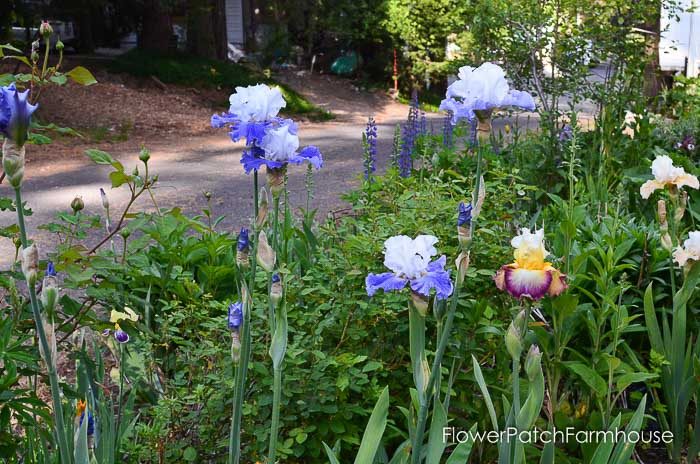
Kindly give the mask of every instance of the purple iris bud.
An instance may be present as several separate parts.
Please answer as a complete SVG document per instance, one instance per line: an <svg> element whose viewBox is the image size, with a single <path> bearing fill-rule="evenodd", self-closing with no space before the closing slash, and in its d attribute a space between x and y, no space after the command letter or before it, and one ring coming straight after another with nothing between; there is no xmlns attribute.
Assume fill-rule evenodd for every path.
<svg viewBox="0 0 700 464"><path fill-rule="evenodd" d="M31 119L32 114L39 106L30 104L28 100L29 90L22 92L18 92L14 84L11 84L5 87L0 87L0 132L6 137L12 140L18 146L23 146L27 139L27 134Z"/></svg>
<svg viewBox="0 0 700 464"><path fill-rule="evenodd" d="M114 337L116 341L123 344L128 342L129 340L129 335L124 331L120 328L119 328L114 331Z"/></svg>
<svg viewBox="0 0 700 464"><path fill-rule="evenodd" d="M460 202L459 206L458 215L458 226L469 226L472 220L472 207L471 203L465 204L464 202Z"/></svg>
<svg viewBox="0 0 700 464"><path fill-rule="evenodd" d="M246 228L241 228L238 236L237 243L237 247L238 251L246 251L249 247L249 230Z"/></svg>
<svg viewBox="0 0 700 464"><path fill-rule="evenodd" d="M229 305L228 312L228 326L230 330L238 331L243 323L243 306L241 302L237 302Z"/></svg>
<svg viewBox="0 0 700 464"><path fill-rule="evenodd" d="M87 432L87 436L93 436L95 432L95 424L94 415L90 412L88 412ZM83 419L84 421L85 412L83 412L80 417L80 421L79 423L82 427Z"/></svg>
<svg viewBox="0 0 700 464"><path fill-rule="evenodd" d="M276 283L281 281L279 273L274 273L271 278L272 283Z"/></svg>
<svg viewBox="0 0 700 464"><path fill-rule="evenodd" d="M48 261L45 275L47 276L45 277L56 277L57 275L54 265L52 261Z"/></svg>

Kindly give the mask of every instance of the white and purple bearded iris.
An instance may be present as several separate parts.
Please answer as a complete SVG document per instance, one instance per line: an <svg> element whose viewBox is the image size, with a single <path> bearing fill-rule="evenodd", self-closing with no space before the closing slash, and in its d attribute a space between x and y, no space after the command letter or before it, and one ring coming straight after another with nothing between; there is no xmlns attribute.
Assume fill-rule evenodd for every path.
<svg viewBox="0 0 700 464"><path fill-rule="evenodd" d="M27 134L33 112L38 108L38 105L33 105L28 102L29 90L22 92L17 91L14 83L8 86L0 87L0 132L7 138L13 141L16 146L23 146L27 139Z"/></svg>
<svg viewBox="0 0 700 464"><path fill-rule="evenodd" d="M487 62L476 68L465 66L459 69L458 79L448 87L445 99L441 102L440 110L451 112L453 124L462 119L472 120L476 116L474 111L488 111L499 108L513 106L531 111L535 111L535 104L531 95L525 91L511 90L505 76L504 70L500 66Z"/></svg>
<svg viewBox="0 0 700 464"><path fill-rule="evenodd" d="M447 259L443 256L431 262L430 259L438 253L434 245L439 240L435 237L430 235L420 235L413 239L407 236L393 236L384 242L384 265L392 271L380 274L370 273L366 278L366 288L369 296L373 296L378 289L389 291L402 290L408 283L413 292L428 298L434 288L437 299L446 299L453 293L453 285L448 272L444 268Z"/></svg>
<svg viewBox="0 0 700 464"><path fill-rule="evenodd" d="M514 254L515 262L504 266L498 271L494 278L497 288L508 293L515 298L528 298L537 301L547 295L554 297L562 293L567 288L566 276L552 266L550 262L545 262L545 258L549 254L544 245L544 229L539 229L532 234L528 228L523 228L520 234L511 240L511 244L515 249Z"/></svg>
<svg viewBox="0 0 700 464"><path fill-rule="evenodd" d="M317 169L323 166L322 156L317 147L310 146L298 151L299 143L296 124L291 120L278 117L279 110L286 106L283 96L278 88L271 88L263 84L253 86L236 88L236 92L230 96L230 112L212 115L211 124L214 128L228 127L231 139L235 142L245 139L246 145L241 161L246 173L259 169L263 165L271 169L281 169L289 163L298 164L308 160Z"/></svg>

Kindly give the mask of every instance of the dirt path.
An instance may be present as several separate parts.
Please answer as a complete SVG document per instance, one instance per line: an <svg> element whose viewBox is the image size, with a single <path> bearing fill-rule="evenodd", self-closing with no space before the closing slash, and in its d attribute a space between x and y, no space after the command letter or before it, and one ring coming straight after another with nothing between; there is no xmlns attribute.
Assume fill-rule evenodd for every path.
<svg viewBox="0 0 700 464"><path fill-rule="evenodd" d="M150 170L160 176L156 196L161 207L181 206L187 214L199 213L207 204L201 192L211 192L215 215L227 215L222 227L231 228L246 224L252 212L251 190L252 182L240 166L241 144L232 144L224 130L216 130L205 127L212 110L194 107L185 95L178 93L170 96L173 121L193 118L192 130L183 135L166 130L149 137L149 120L134 126L134 135L125 142L101 144L96 145L109 152L131 170L138 162L138 150L142 143L151 149ZM301 122L299 130L301 145L317 145L324 155L325 167L315 175L315 196L311 207L318 208L320 217L343 205L339 196L357 185L362 171L361 137L368 115L373 114L378 124L378 149L380 170L385 165L391 151L394 126L405 120L408 108L383 95L357 91L347 80L323 76L300 76L289 74L282 77L316 104L334 112L335 120L321 123ZM24 196L34 213L28 220L29 234L42 245L44 258L51 247L53 236L37 229L38 225L50 221L56 212L68 210L74 196L82 196L88 213L101 213L99 189L104 188L108 193L114 214L120 211L128 199L128 193L122 189L111 190L107 176L110 171L108 167L93 165L83 154L84 150L95 146L71 142L40 146L28 146ZM94 118L115 112L113 106L123 104L127 113L134 99L147 98L152 90L129 92L121 84L105 83L104 101L107 109ZM304 167L291 166L289 171L290 199L294 206L305 206ZM5 267L13 260L14 248L9 240L0 238L0 266ZM69 99L67 95L58 95L62 100L61 112L79 111L79 99ZM12 213L0 213L0 225L12 224L15 218ZM153 204L144 198L136 207L152 210ZM12 192L4 182L0 187L0 195L7 196ZM435 120L436 132L440 130L440 115L431 115ZM106 117L98 123L105 125L118 123ZM142 104L134 108L139 117L144 117Z"/></svg>

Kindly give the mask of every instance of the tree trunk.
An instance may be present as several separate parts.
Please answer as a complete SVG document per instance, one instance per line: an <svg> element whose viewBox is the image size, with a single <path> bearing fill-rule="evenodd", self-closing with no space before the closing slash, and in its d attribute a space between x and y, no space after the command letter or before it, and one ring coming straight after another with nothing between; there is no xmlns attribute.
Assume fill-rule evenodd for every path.
<svg viewBox="0 0 700 464"><path fill-rule="evenodd" d="M187 7L187 30L188 52L194 55L214 59L225 59L227 55L226 23L224 6L226 0L188 0Z"/></svg>
<svg viewBox="0 0 700 464"><path fill-rule="evenodd" d="M645 52L648 56L648 60L645 66L644 73L644 96L652 98L658 96L662 89L663 81L661 74L659 60L660 24L660 10L661 6L659 2L652 16L644 27L649 31L653 32L653 36L648 39ZM655 5L657 2L653 2Z"/></svg>
<svg viewBox="0 0 700 464"><path fill-rule="evenodd" d="M139 45L142 49L159 53L167 53L170 49L172 38L172 21L169 13L160 0L146 0L144 3L143 15L139 40Z"/></svg>

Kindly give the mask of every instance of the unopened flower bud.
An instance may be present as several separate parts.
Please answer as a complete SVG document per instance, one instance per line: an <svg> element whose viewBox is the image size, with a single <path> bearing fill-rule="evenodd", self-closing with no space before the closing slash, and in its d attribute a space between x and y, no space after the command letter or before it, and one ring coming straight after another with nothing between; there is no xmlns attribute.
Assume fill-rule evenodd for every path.
<svg viewBox="0 0 700 464"><path fill-rule="evenodd" d="M31 52L34 53L38 52L40 46L40 42L37 38L37 40L33 41L31 45Z"/></svg>
<svg viewBox="0 0 700 464"><path fill-rule="evenodd" d="M138 167L137 165L136 168L135 166L132 172L132 175L137 177L139 176L139 172Z"/></svg>
<svg viewBox="0 0 700 464"><path fill-rule="evenodd" d="M533 344L530 348L526 357L525 364L525 370L529 380L533 381L541 370L541 359L542 355L537 345Z"/></svg>
<svg viewBox="0 0 700 464"><path fill-rule="evenodd" d="M119 232L119 233L124 240L128 239L129 235L130 237L131 231L127 228L122 228Z"/></svg>
<svg viewBox="0 0 700 464"><path fill-rule="evenodd" d="M257 262L264 270L268 272L272 272L274 268L276 261L276 256L275 252L269 244L267 238L265 231L260 231L258 238L257 254L256 258Z"/></svg>
<svg viewBox="0 0 700 464"><path fill-rule="evenodd" d="M469 251L462 251L458 256L455 263L457 270L457 274L456 283L459 287L462 285L465 279L467 271L469 267L470 261L470 255Z"/></svg>
<svg viewBox="0 0 700 464"><path fill-rule="evenodd" d="M485 197L486 192L485 187L485 183L483 175L480 176L479 189L478 194L473 195L474 197L474 205L472 211L472 218L476 218L479 217L480 213Z"/></svg>
<svg viewBox="0 0 700 464"><path fill-rule="evenodd" d="M50 260L47 265L46 273L43 282L42 287L41 300L44 310L51 312L55 307L58 296L57 275L53 264Z"/></svg>
<svg viewBox="0 0 700 464"><path fill-rule="evenodd" d="M71 207L74 213L76 213L83 210L85 206L84 202L80 196L76 196L71 203Z"/></svg>
<svg viewBox="0 0 700 464"><path fill-rule="evenodd" d="M240 361L241 348L240 333L237 331L231 331L232 338L231 349L231 359L234 364L238 364Z"/></svg>
<svg viewBox="0 0 700 464"><path fill-rule="evenodd" d="M53 33L53 29L49 22L47 21L42 21L42 22L39 28L39 33L43 38L48 39Z"/></svg>
<svg viewBox="0 0 700 464"><path fill-rule="evenodd" d="M677 207L674 213L674 218L676 222L681 221L685 213L687 206L688 195L687 191L683 190L680 194L679 198L679 202Z"/></svg>
<svg viewBox="0 0 700 464"><path fill-rule="evenodd" d="M506 333L505 340L506 348L512 359L519 359L522 352L522 336L519 329L515 325L514 323L511 323Z"/></svg>
<svg viewBox="0 0 700 464"><path fill-rule="evenodd" d="M268 214L269 208L269 202L267 190L264 186L258 193L258 201L259 205L257 218L256 219L256 226L258 229L262 229L266 222Z"/></svg>
<svg viewBox="0 0 700 464"><path fill-rule="evenodd" d="M34 51L33 50L30 54L30 58L33 63L37 63L39 59L39 55L38 52Z"/></svg>
<svg viewBox="0 0 700 464"><path fill-rule="evenodd" d="M272 304L276 307L282 298L283 293L283 289L279 273L274 273L271 278L270 297Z"/></svg>
<svg viewBox="0 0 700 464"><path fill-rule="evenodd" d="M664 249L670 252L672 251L673 247L673 245L671 237L669 233L667 232L666 232L661 235L661 244Z"/></svg>
<svg viewBox="0 0 700 464"><path fill-rule="evenodd" d="M509 124L505 124L504 129L504 130L506 134L510 134L511 130L511 126Z"/></svg>
<svg viewBox="0 0 700 464"><path fill-rule="evenodd" d="M62 52L64 49L64 44L59 38L56 43L55 47L57 51Z"/></svg>
<svg viewBox="0 0 700 464"><path fill-rule="evenodd" d="M249 265L249 232L247 228L241 228L237 240L237 247L236 260L239 267L243 268L247 268Z"/></svg>
<svg viewBox="0 0 700 464"><path fill-rule="evenodd" d="M421 316L426 317L429 305L429 299L425 296L418 293L412 290L411 293L411 303L416 310L418 311Z"/></svg>
<svg viewBox="0 0 700 464"><path fill-rule="evenodd" d="M53 323L48 322L46 313L44 312L41 316L41 321L49 349L48 357L43 348L43 344L39 344L40 355L46 364L49 371L56 371L57 345L54 327Z"/></svg>
<svg viewBox="0 0 700 464"><path fill-rule="evenodd" d="M100 188L100 190L101 202L104 209L108 211L110 206L108 198L103 188Z"/></svg>
<svg viewBox="0 0 700 464"><path fill-rule="evenodd" d="M203 194L204 198L208 201L210 201L212 197L212 193L209 191L204 191Z"/></svg>
<svg viewBox="0 0 700 464"><path fill-rule="evenodd" d="M3 170L11 186L16 189L21 186L24 174L25 158L25 147L16 145L9 137L4 140L2 151L2 162ZM18 209L22 205L17 205Z"/></svg>
<svg viewBox="0 0 700 464"><path fill-rule="evenodd" d="M270 189L273 198L277 198L284 189L284 180L286 172L286 167L285 166L278 168L267 168L267 183Z"/></svg>
<svg viewBox="0 0 700 464"><path fill-rule="evenodd" d="M659 200L657 204L657 211L659 223L663 226L663 225L667 225L667 211L666 204L665 200Z"/></svg>
<svg viewBox="0 0 700 464"><path fill-rule="evenodd" d="M150 151L144 147L140 150L139 158L144 164L147 164L150 159Z"/></svg>
<svg viewBox="0 0 700 464"><path fill-rule="evenodd" d="M39 255L38 249L34 243L28 247L23 249L21 253L21 269L29 286L34 286L36 282L37 278Z"/></svg>

